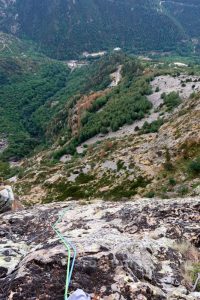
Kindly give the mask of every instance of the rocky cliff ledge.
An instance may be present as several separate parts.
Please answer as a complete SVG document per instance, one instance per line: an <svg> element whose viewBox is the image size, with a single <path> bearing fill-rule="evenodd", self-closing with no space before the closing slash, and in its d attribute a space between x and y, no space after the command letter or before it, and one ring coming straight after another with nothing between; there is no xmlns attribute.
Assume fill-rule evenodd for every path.
<svg viewBox="0 0 200 300"><path fill-rule="evenodd" d="M199 260L200 234L200 198L189 198L185 199L163 200L150 200L146 199L135 202L121 203L116 203L97 201L89 204L73 202L66 202L42 206L14 213L5 213L0 220L0 300L23 300L44 299L59 300L64 298L64 291L66 268L66 251L50 226L58 217L59 212L64 208L68 208L62 221L59 225L60 231L76 244L78 253L70 289L72 291L80 288L92 295L92 299L118 300L131 299L145 300L180 299L194 300L200 299L199 286L194 292L192 289L200 268Z"/></svg>

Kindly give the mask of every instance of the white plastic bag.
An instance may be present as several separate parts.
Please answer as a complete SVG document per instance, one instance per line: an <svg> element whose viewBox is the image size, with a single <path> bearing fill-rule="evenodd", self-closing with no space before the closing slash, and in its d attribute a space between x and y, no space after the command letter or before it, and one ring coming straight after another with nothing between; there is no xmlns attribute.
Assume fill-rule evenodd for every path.
<svg viewBox="0 0 200 300"><path fill-rule="evenodd" d="M83 290L79 289L76 291L71 295L70 296L68 299L69 300L91 300L90 296L86 294Z"/></svg>

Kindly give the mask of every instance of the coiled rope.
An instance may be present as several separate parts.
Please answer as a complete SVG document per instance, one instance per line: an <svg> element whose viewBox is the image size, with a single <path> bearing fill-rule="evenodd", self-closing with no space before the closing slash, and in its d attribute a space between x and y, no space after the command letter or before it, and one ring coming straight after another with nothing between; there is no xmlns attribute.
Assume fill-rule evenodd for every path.
<svg viewBox="0 0 200 300"><path fill-rule="evenodd" d="M77 253L75 245L65 237L64 237L57 226L60 222L61 223L65 214L69 209L70 208L67 208L62 211L57 220L53 225L51 225L53 229L57 235L64 245L67 251L67 264L66 277L65 290L64 299L67 300L68 298L69 285L70 285L72 275L75 263L75 261ZM73 251L73 258L71 263L71 261L71 247Z"/></svg>

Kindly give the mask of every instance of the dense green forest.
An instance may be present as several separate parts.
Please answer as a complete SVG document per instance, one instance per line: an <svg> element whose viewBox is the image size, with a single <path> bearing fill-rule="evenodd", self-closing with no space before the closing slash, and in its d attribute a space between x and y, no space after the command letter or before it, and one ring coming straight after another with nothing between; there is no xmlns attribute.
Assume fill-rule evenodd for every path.
<svg viewBox="0 0 200 300"><path fill-rule="evenodd" d="M142 119L148 113L152 107L152 105L145 96L151 94L150 82L152 77L143 75L143 67L136 59L132 59L127 57L123 57L123 65L122 72L123 78L119 86L110 90L110 92L103 96L96 99L92 104L82 115L80 128L78 134L75 136L72 135L70 128L65 126L66 122L68 109L64 112L60 112L56 117L55 125L57 123L62 124L60 128L62 132L62 137L66 135L65 144L59 151L55 153L54 158L58 158L65 153L73 154L76 150L76 146L90 138L100 133L105 134L111 131L117 131L122 126L126 124L132 124L134 121ZM57 127L56 135L59 135L59 128Z"/></svg>
<svg viewBox="0 0 200 300"><path fill-rule="evenodd" d="M52 57L61 59L78 57L85 51L92 52L102 50L108 50L115 47L119 47L132 52L149 51L153 50L162 51L175 51L179 53L187 53L190 49L190 32L192 37L199 32L197 27L195 32L191 31L194 23L193 16L198 16L198 9L193 12L191 6L190 13L190 25L185 24L184 19L188 10L187 5L184 9L183 13L179 12L176 20L176 4L166 1L162 2L155 0L128 0L124 1L118 0L113 1L105 0L83 0L79 1L67 0L60 0L56 1L48 0L18 0L14 2L7 1L6 5L0 0L0 11L3 17L0 22L0 30L9 33L13 33L13 28L16 28L15 34L21 38L34 41L37 45L39 50Z"/></svg>
<svg viewBox="0 0 200 300"><path fill-rule="evenodd" d="M129 81L112 91L109 95L99 99L96 101L105 105L102 110L96 115L96 109L92 108L84 117L82 120L82 127L81 132L79 138L79 142L82 142L95 135L99 133L106 134L109 130L116 131L125 124L132 124L134 121L142 119L152 106L145 96L151 93L151 89L148 83L145 79L138 79L132 82L130 77ZM101 107L101 104L96 107ZM94 103L94 107L97 105Z"/></svg>
<svg viewBox="0 0 200 300"><path fill-rule="evenodd" d="M183 27L185 31L189 36L198 38L200 34L200 4L199 0L179 0L173 1L167 0L163 2L163 5L170 13Z"/></svg>
<svg viewBox="0 0 200 300"><path fill-rule="evenodd" d="M72 73L64 63L39 58L30 60L30 58L26 60L18 58L6 57L0 59L0 84L1 88L0 95L0 117L1 121L0 136L6 136L10 145L1 155L3 159L16 158L21 158L33 151L36 147L41 145L46 146L58 140L59 136L65 137L61 144L65 145L62 151L66 152L74 153L76 146L99 133L105 134L109 131L115 131L125 124L130 124L137 120L141 119L148 113L152 106L145 96L151 93L150 83L151 77L147 76L143 76L143 67L138 61L123 54L119 53L106 56L81 68L77 68ZM83 95L87 95L106 89L107 93L99 97L81 114L81 124L78 135L74 136L69 123L69 111L74 108ZM107 90L111 81L110 75L117 69L119 65L123 65L122 72L122 80L119 86Z"/></svg>
<svg viewBox="0 0 200 300"><path fill-rule="evenodd" d="M62 129L67 126L67 118L69 109L75 105L76 101L81 95L96 91L105 89L111 82L110 75L116 68L117 64L121 63L124 59L124 55L116 55L112 56L107 56L97 62L71 72L65 64L43 59L27 60L8 57L0 59L0 84L1 88L0 95L0 117L1 121L0 134L7 137L10 145L3 153L3 158L19 158L25 156L38 145L45 144L55 139L59 131L58 126ZM61 120L58 116L63 112L63 108L65 108L66 115L64 115L64 125Z"/></svg>
<svg viewBox="0 0 200 300"><path fill-rule="evenodd" d="M8 134L10 146L5 153L6 156L15 156L19 157L27 154L40 140L43 134L39 125L35 122L34 115L37 109L57 93L65 84L69 71L63 65L55 64L50 64L38 66L38 70L35 70L35 73L28 72L22 73L24 72L19 65L11 60L7 60L5 65L5 61L4 59L0 69L2 69L10 67L11 71L7 69L1 73L1 79L0 104L0 117L1 121L0 134ZM8 74L12 71L12 75Z"/></svg>

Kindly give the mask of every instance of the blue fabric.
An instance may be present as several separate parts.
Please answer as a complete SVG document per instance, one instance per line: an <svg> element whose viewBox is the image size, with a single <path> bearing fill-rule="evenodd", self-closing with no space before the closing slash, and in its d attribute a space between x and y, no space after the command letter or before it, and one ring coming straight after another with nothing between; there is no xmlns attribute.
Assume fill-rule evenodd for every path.
<svg viewBox="0 0 200 300"><path fill-rule="evenodd" d="M71 295L70 296L68 299L69 300L91 300L90 296L85 293L85 292L80 289L79 289L76 291Z"/></svg>

